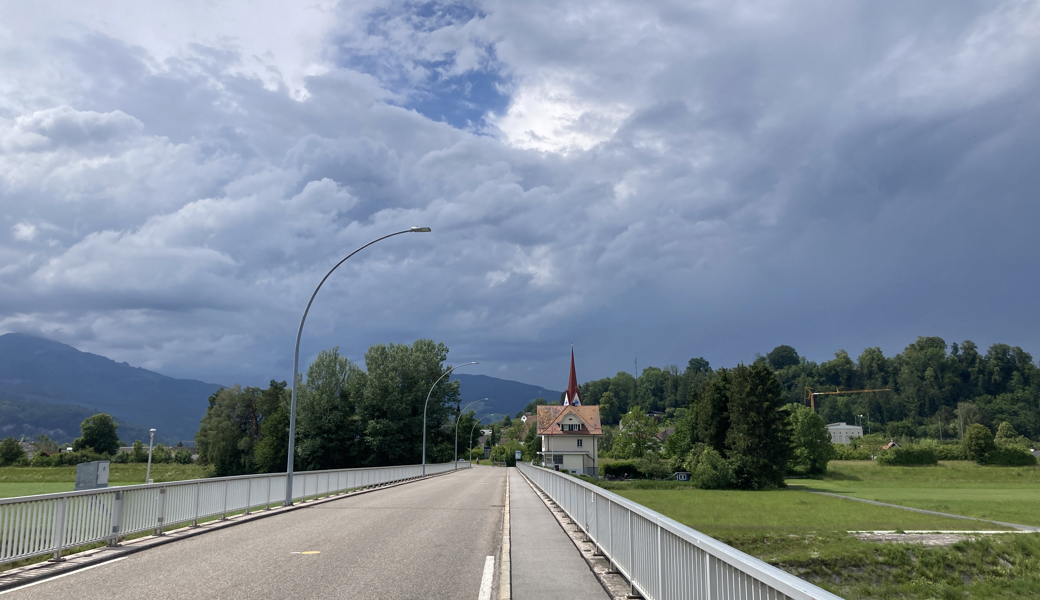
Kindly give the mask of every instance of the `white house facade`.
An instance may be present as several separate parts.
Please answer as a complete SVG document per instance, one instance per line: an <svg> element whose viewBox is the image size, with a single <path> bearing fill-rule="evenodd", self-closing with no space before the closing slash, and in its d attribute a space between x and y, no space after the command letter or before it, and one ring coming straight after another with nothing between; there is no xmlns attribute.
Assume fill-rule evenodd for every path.
<svg viewBox="0 0 1040 600"><path fill-rule="evenodd" d="M848 425L844 422L840 422L826 425L830 434L832 443L848 444L854 439L864 436L862 427L853 425Z"/></svg>

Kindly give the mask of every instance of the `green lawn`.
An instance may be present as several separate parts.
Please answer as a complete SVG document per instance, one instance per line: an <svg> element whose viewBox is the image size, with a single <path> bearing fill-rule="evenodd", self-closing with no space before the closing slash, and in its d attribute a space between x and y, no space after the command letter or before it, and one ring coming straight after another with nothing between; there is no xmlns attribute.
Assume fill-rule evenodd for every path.
<svg viewBox="0 0 1040 600"><path fill-rule="evenodd" d="M835 461L830 463L828 475L820 480L790 480L789 485L912 507L1028 525L1040 526L1040 467L984 467L965 461L942 462L936 467L883 467L871 461Z"/></svg>
<svg viewBox="0 0 1040 600"><path fill-rule="evenodd" d="M1040 598L1040 534L1007 534L968 539L948 547L928 547L918 544L884 544L861 542L845 532L849 530L940 530L999 529L989 524L937 517L810 494L799 487L805 487L898 504L1018 523L1040 525L1040 468L980 467L972 463L950 462L934 467L882 467L872 462L833 462L823 480L789 480L790 489L759 492L707 491L661 482L604 482L614 492L662 513L848 599ZM642 486L672 489L637 489Z"/></svg>
<svg viewBox="0 0 1040 600"><path fill-rule="evenodd" d="M752 534L805 534L823 532L844 532L850 530L935 530L1000 529L990 524L927 515L891 508L875 506L807 493L801 490L779 490L754 492L691 490L614 490L619 494L713 537Z"/></svg>
<svg viewBox="0 0 1040 600"><path fill-rule="evenodd" d="M0 467L0 498L53 493L72 491L74 487L76 467ZM151 476L154 482L164 482L197 479L206 476L204 467L197 465L160 464L152 466ZM117 486L141 484L145 482L146 464L111 464L109 486Z"/></svg>

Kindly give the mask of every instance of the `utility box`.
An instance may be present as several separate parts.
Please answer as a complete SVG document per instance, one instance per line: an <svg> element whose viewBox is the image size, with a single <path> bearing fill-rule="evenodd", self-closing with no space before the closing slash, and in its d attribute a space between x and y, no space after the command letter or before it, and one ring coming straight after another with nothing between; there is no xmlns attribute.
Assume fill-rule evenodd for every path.
<svg viewBox="0 0 1040 600"><path fill-rule="evenodd" d="M688 472L677 472L676 477L678 481L690 481L690 473Z"/></svg>
<svg viewBox="0 0 1040 600"><path fill-rule="evenodd" d="M104 488L108 487L110 463L108 460L80 463L77 467L75 486L75 491Z"/></svg>
<svg viewBox="0 0 1040 600"><path fill-rule="evenodd" d="M520 461L522 456L522 451L518 450L516 451L515 452L515 459L516 461Z"/></svg>

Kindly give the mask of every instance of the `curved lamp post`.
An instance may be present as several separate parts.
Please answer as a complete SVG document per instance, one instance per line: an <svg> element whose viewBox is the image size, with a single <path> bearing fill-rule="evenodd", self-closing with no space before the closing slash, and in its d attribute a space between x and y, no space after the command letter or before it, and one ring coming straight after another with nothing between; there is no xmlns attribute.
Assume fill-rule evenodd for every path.
<svg viewBox="0 0 1040 600"><path fill-rule="evenodd" d="M457 450L458 448L458 428L461 420L461 416L469 406L471 406L475 403L485 401L490 399L488 397L483 399L474 401L466 405L459 413L456 420L455 452L455 470L457 470L458 454Z"/></svg>
<svg viewBox="0 0 1040 600"><path fill-rule="evenodd" d="M465 366L479 364L476 362L471 362L451 367L436 380L428 393L424 406L423 433L422 456L422 475L425 476L426 454L426 440L427 418L427 409L428 403L433 391L440 380L447 376L457 368Z"/></svg>
<svg viewBox="0 0 1040 600"><path fill-rule="evenodd" d="M287 465L287 477L285 506L292 506L292 499L295 441L295 423L297 399L297 387L299 352L303 327L310 308L317 293L331 274L348 259L367 247L385 239L405 233L422 232L431 232L431 227L412 227L410 228L380 237L356 249L336 264L322 279L311 296L303 315L296 340L294 358L290 415L289 438Z"/></svg>

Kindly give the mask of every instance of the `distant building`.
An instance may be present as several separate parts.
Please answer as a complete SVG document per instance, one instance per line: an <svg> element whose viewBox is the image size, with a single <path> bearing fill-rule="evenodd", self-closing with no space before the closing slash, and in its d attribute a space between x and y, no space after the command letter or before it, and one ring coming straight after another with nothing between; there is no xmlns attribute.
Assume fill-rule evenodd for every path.
<svg viewBox="0 0 1040 600"><path fill-rule="evenodd" d="M592 476L598 476L598 438L603 435L598 406L581 406L572 349L569 383L562 406L555 405L551 406L543 405L537 407L537 433L541 438L543 466L554 467Z"/></svg>
<svg viewBox="0 0 1040 600"><path fill-rule="evenodd" d="M853 425L848 425L844 422L827 424L828 433L829 431L832 443L848 444L854 439L859 438L863 436L863 431L862 427Z"/></svg>

